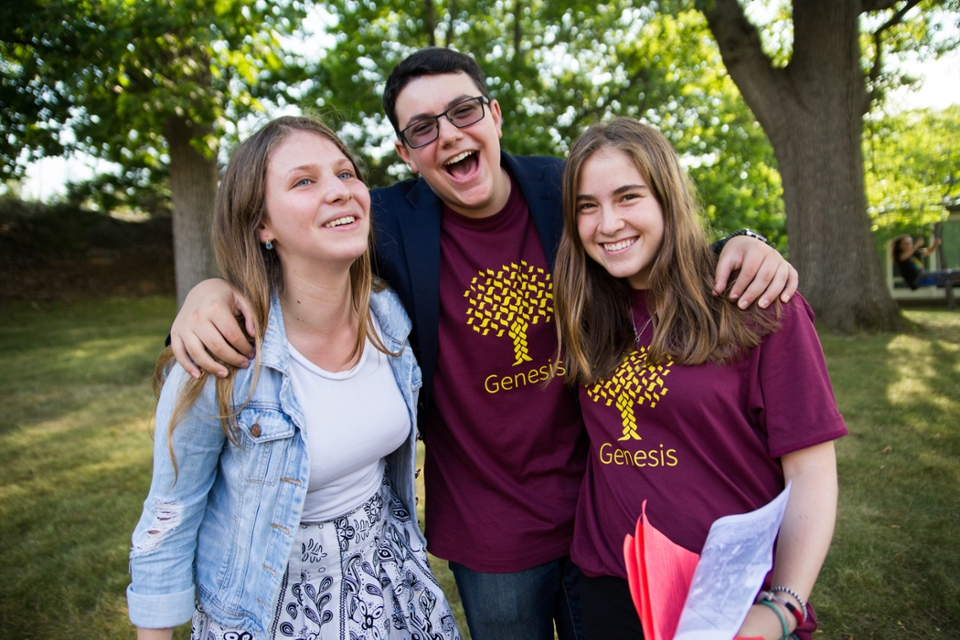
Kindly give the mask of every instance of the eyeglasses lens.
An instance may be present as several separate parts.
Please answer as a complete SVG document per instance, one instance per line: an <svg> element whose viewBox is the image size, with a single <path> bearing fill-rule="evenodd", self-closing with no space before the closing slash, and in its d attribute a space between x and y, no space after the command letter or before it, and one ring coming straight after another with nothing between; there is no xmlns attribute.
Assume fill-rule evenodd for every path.
<svg viewBox="0 0 960 640"><path fill-rule="evenodd" d="M439 118L446 117L458 128L463 128L476 123L484 117L483 99L479 97L456 104L445 112L428 120L424 120L411 125L403 131L403 136L412 148L419 148L432 142L439 136Z"/></svg>

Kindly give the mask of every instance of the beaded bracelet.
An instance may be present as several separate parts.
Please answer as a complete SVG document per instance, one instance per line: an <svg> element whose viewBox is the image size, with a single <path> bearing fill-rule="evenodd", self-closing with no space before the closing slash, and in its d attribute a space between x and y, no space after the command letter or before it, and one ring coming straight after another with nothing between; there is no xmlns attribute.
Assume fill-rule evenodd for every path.
<svg viewBox="0 0 960 640"><path fill-rule="evenodd" d="M790 602L770 591L760 591L755 601L757 603L764 601L774 602L781 605L788 610L797 622L797 630L803 625L803 617L799 610Z"/></svg>
<svg viewBox="0 0 960 640"><path fill-rule="evenodd" d="M786 599L779 596L772 592L765 592L770 597L766 598L784 606L794 617L797 621L797 628L803 626L805 618L798 608Z"/></svg>
<svg viewBox="0 0 960 640"><path fill-rule="evenodd" d="M780 586L775 586L770 589L771 592L782 592L790 595L796 599L800 606L800 610L802 613L802 620L805 621L806 617L806 603L797 593L788 587Z"/></svg>
<svg viewBox="0 0 960 640"><path fill-rule="evenodd" d="M781 640L788 640L789 636L789 631L786 619L777 606L768 600L761 600L759 604L769 607L777 616L782 626L783 635Z"/></svg>

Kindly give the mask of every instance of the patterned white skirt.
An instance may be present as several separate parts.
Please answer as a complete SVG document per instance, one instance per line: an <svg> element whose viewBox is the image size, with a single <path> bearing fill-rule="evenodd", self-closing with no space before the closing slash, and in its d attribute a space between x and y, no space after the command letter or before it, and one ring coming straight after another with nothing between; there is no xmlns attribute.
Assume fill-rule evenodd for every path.
<svg viewBox="0 0 960 640"><path fill-rule="evenodd" d="M460 640L460 635L446 599L430 570L426 554L410 515L385 479L381 489L353 512L330 521L315 523L301 522L276 602L271 638L305 640L373 640L398 639ZM255 640L249 632L223 627L207 616L198 602L192 625L192 640Z"/></svg>

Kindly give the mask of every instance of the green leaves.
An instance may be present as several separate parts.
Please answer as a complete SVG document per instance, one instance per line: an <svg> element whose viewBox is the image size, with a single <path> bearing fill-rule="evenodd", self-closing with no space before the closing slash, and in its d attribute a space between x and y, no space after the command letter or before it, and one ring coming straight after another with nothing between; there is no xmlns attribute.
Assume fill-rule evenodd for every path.
<svg viewBox="0 0 960 640"><path fill-rule="evenodd" d="M680 6L656 7L646 2L619 1L603 3L573 2L454 0L432 3L432 14L419 2L394 2L387 5L346 1L329 2L324 6L336 19L337 45L321 60L322 76L307 100L363 127L345 129L346 136L367 160L373 184L388 184L407 171L393 150L394 133L381 111L380 98L385 80L394 66L415 49L428 45L449 46L473 55L486 73L491 95L499 101L504 117L502 147L510 153L529 155L564 155L574 139L591 123L618 115L637 116L661 128L686 160L702 193L707 215L719 233L749 225L778 242L784 241L779 179L769 144L728 76L701 13Z"/></svg>
<svg viewBox="0 0 960 640"><path fill-rule="evenodd" d="M36 155L58 155L71 148L123 164L150 154L159 160L164 155L163 122L170 114L199 123L219 125L212 139L195 141L208 155L216 149L226 123L263 110L263 99L288 98L288 83L263 84L263 76L303 78L304 63L295 56L282 56L279 38L295 31L306 12L302 1L260 2L253 0L53 0L49 2L7 3L2 10L4 28L0 28L0 177L16 176L23 170L16 160L22 148Z"/></svg>
<svg viewBox="0 0 960 640"><path fill-rule="evenodd" d="M885 116L867 122L868 136L864 142L865 176L873 229L882 240L907 232L914 232L931 223L939 221L945 214L945 205L960 199L960 105L941 110L920 110Z"/></svg>

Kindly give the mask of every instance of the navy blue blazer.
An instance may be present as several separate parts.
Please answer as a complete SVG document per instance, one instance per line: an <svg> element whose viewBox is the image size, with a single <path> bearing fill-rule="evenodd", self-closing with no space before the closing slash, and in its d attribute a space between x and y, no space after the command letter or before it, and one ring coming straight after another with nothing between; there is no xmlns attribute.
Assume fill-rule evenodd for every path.
<svg viewBox="0 0 960 640"><path fill-rule="evenodd" d="M398 294L413 322L413 330L410 340L423 374L423 387L420 394L419 423L424 425L432 397L432 384L438 350L441 219L442 202L423 179L408 179L390 187L374 189L371 193L375 240L374 268ZM549 265L552 271L562 230L561 180L564 160L552 157L521 157L501 153L501 163L519 184L539 234Z"/></svg>

